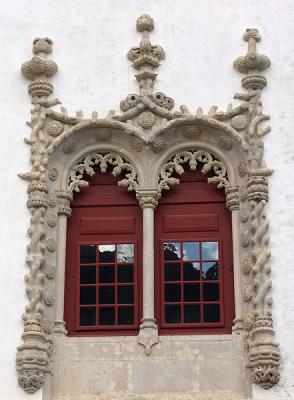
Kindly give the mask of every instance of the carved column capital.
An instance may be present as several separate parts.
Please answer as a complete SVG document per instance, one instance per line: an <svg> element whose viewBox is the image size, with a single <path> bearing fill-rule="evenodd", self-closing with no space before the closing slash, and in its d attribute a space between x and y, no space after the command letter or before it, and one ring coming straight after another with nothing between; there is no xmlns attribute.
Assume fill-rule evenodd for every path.
<svg viewBox="0 0 294 400"><path fill-rule="evenodd" d="M228 186L225 188L226 200L226 204L228 208L231 212L239 209L240 198L239 197L239 186Z"/></svg>
<svg viewBox="0 0 294 400"><path fill-rule="evenodd" d="M68 217L70 217L72 211L70 205L73 199L73 196L71 192L64 190L57 190L55 191L57 199L58 214L61 215L65 215Z"/></svg>
<svg viewBox="0 0 294 400"><path fill-rule="evenodd" d="M253 175L248 179L247 188L248 196L248 200L252 200L258 202L263 200L267 202L268 202L268 178L264 176L254 175Z"/></svg>
<svg viewBox="0 0 294 400"><path fill-rule="evenodd" d="M158 191L156 190L143 189L138 191L137 192L136 197L139 202L140 207L143 209L148 207L151 208L155 209L157 207L159 198Z"/></svg>

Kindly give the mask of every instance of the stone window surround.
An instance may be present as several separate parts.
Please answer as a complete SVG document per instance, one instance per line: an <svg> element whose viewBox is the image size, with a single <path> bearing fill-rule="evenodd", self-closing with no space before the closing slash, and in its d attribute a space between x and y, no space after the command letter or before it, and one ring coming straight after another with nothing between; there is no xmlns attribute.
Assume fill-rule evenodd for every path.
<svg viewBox="0 0 294 400"><path fill-rule="evenodd" d="M53 86L47 79L58 71L56 63L48 57L52 50L52 42L49 38L35 39L33 46L34 58L22 64L22 72L31 82L28 89L32 99L31 137L24 141L31 146L31 171L18 175L29 182L27 204L32 214L26 260L29 270L26 276L26 291L29 301L23 316L24 324L23 343L18 348L16 360L20 386L29 393L33 393L43 385L46 373L50 373L50 359L54 336L66 333L63 320L66 225L71 212L72 192L85 185L83 174L93 174L92 163L99 165L102 172L110 168L114 174L125 173L125 178L119 184L134 192L143 211L143 317L137 342L145 347L146 354L150 354L152 346L158 342L157 326L154 317L154 256L154 210L162 191L180 182L172 174L182 172L181 165L187 161L192 171L199 164L204 173L214 170L215 176L208 179L220 188L225 188L227 205L232 214L235 302L236 317L232 333L241 337L247 350L247 367L251 369L252 381L267 389L279 382L279 351L272 325L269 268L267 261L270 256L266 204L268 200L267 178L272 173L263 160L263 136L271 129L260 124L270 118L262 113L261 92L267 80L260 72L270 65L268 57L257 53L256 42L261 41L257 29L248 29L243 36L248 43L248 54L236 59L234 65L237 70L246 74L242 80L242 85L249 93L235 94L235 99L241 100L241 105L234 108L230 104L225 112L218 111L216 106L211 107L207 114L199 107L194 115L184 106L173 112L173 100L162 93L152 93L156 75L153 71L166 56L162 47L150 43L149 34L154 28L153 20L146 14L137 19L137 30L143 34L140 46L129 51L128 58L139 72L136 76L141 94L130 94L120 105L122 114L109 113L106 118L99 118L96 112L87 120L80 111L76 116L69 116L63 107L59 113L51 108L61 102L57 99L47 99L53 92Z"/></svg>

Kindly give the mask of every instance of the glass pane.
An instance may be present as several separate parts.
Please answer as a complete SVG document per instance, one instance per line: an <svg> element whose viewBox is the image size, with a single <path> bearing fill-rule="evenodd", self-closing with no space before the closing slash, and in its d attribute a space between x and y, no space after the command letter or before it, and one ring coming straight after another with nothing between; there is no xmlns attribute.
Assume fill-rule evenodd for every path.
<svg viewBox="0 0 294 400"><path fill-rule="evenodd" d="M133 286L119 286L118 289L118 303L121 304L133 304L134 302L134 290Z"/></svg>
<svg viewBox="0 0 294 400"><path fill-rule="evenodd" d="M180 268L180 264L178 263L165 263L164 267L165 273L164 272L165 280L166 281L172 281L179 280L181 279Z"/></svg>
<svg viewBox="0 0 294 400"><path fill-rule="evenodd" d="M115 308L113 307L101 307L99 310L99 324L102 325L115 325Z"/></svg>
<svg viewBox="0 0 294 400"><path fill-rule="evenodd" d="M99 289L99 303L102 304L114 304L115 302L115 287L113 286L100 286Z"/></svg>
<svg viewBox="0 0 294 400"><path fill-rule="evenodd" d="M219 256L218 251L218 242L202 242L202 260L218 260Z"/></svg>
<svg viewBox="0 0 294 400"><path fill-rule="evenodd" d="M184 322L189 323L195 323L200 322L200 305L198 304L184 305Z"/></svg>
<svg viewBox="0 0 294 400"><path fill-rule="evenodd" d="M91 284L95 284L96 282L96 267L94 266L86 267L88 266L82 266L80 269L80 283L83 284L87 284L85 283Z"/></svg>
<svg viewBox="0 0 294 400"><path fill-rule="evenodd" d="M80 304L96 304L96 287L81 287L80 290Z"/></svg>
<svg viewBox="0 0 294 400"><path fill-rule="evenodd" d="M81 308L80 311L80 326L95 326L96 324L96 309L94 308Z"/></svg>
<svg viewBox="0 0 294 400"><path fill-rule="evenodd" d="M183 265L184 271L184 280L189 281L199 281L200 279L200 263L198 262L191 262L189 263L184 263L184 267Z"/></svg>
<svg viewBox="0 0 294 400"><path fill-rule="evenodd" d="M200 301L200 284L185 284L184 287L184 301Z"/></svg>
<svg viewBox="0 0 294 400"><path fill-rule="evenodd" d="M115 262L115 246L114 244L110 244L108 245L100 245L98 246L99 250L99 262L104 262L106 263L111 262Z"/></svg>
<svg viewBox="0 0 294 400"><path fill-rule="evenodd" d="M219 304L204 304L204 322L220 322L220 308Z"/></svg>
<svg viewBox="0 0 294 400"><path fill-rule="evenodd" d="M118 282L123 283L130 283L134 281L134 272L133 265L125 265L121 266L118 266Z"/></svg>
<svg viewBox="0 0 294 400"><path fill-rule="evenodd" d="M203 262L202 265L202 276L203 280L218 280L219 278L219 263L217 262Z"/></svg>
<svg viewBox="0 0 294 400"><path fill-rule="evenodd" d="M165 322L168 323L180 323L181 321L181 306L179 305L166 305L165 308Z"/></svg>
<svg viewBox="0 0 294 400"><path fill-rule="evenodd" d="M165 287L165 301L168 302L177 302L181 300L181 288L180 284L166 284Z"/></svg>
<svg viewBox="0 0 294 400"><path fill-rule="evenodd" d="M133 263L134 261L134 244L118 244L117 247L117 262L122 263Z"/></svg>
<svg viewBox="0 0 294 400"><path fill-rule="evenodd" d="M84 245L80 246L80 262L81 264L85 264L96 263L96 246L94 245Z"/></svg>
<svg viewBox="0 0 294 400"><path fill-rule="evenodd" d="M123 325L130 325L134 324L134 308L132 307L119 307L118 310L118 324Z"/></svg>
<svg viewBox="0 0 294 400"><path fill-rule="evenodd" d="M217 283L212 283L208 284L203 284L203 300L206 301L218 301L219 299L219 284Z"/></svg>
<svg viewBox="0 0 294 400"><path fill-rule="evenodd" d="M115 280L115 270L114 265L100 265L99 268L99 283L113 283Z"/></svg>
<svg viewBox="0 0 294 400"><path fill-rule="evenodd" d="M186 260L199 260L200 258L200 249L199 251L200 246L199 242L184 242L183 245L183 259Z"/></svg>
<svg viewBox="0 0 294 400"><path fill-rule="evenodd" d="M181 258L180 247L180 243L178 242L170 242L168 243L164 243L164 259L167 260L173 260L175 261L180 259Z"/></svg>

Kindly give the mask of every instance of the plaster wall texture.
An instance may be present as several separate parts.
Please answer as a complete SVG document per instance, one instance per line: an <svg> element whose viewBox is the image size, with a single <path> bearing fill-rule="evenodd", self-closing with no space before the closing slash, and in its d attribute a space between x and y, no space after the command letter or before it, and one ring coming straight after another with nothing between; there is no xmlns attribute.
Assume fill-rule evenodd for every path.
<svg viewBox="0 0 294 400"><path fill-rule="evenodd" d="M294 323L293 272L294 178L291 170L294 160L294 142L292 131L294 120L293 102L294 46L294 3L289 0L279 2L264 0L226 0L218 2L212 0L150 1L136 0L65 0L58 2L51 0L5 0L1 2L0 37L2 61L0 68L1 106L0 164L3 177L0 183L2 204L0 208L1 232L0 258L2 270L0 285L2 300L0 304L0 340L1 346L0 369L0 399L11 400L42 399L41 391L33 395L26 394L17 386L15 368L15 353L22 331L21 315L27 302L24 290L26 232L29 216L26 206L26 183L18 179L16 173L28 170L28 147L22 142L29 129L24 126L30 112L30 102L27 92L27 83L19 71L21 63L31 57L31 44L34 37L48 36L54 40L53 58L59 66L59 73L52 79L56 95L71 114L80 109L89 117L94 109L103 117L110 109L119 109L119 103L128 93L137 92L134 72L126 58L127 50L141 39L135 29L136 17L148 12L155 19L155 29L151 37L152 42L162 45L168 55L159 70L156 88L176 100L176 108L183 103L193 110L200 106L207 110L213 104L224 110L236 91L240 91L241 75L233 70L232 63L236 56L244 54L247 47L241 36L247 27L257 27L263 36L259 51L271 57L272 65L266 72L268 87L263 90L264 111L271 114L272 131L265 139L265 159L275 172L270 181L270 199L268 211L270 226L272 256L271 260L273 287L273 314L277 339L281 345L282 363L280 384L268 391L253 387L253 400L282 400L294 398Z"/></svg>

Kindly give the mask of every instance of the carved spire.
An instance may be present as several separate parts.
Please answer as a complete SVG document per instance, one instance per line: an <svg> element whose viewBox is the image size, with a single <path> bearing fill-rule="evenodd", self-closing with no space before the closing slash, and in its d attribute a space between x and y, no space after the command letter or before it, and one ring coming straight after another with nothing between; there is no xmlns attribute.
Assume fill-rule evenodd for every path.
<svg viewBox="0 0 294 400"><path fill-rule="evenodd" d="M135 75L137 80L138 80L142 95L147 94L152 95L153 91L154 81L156 78L157 74L153 72L153 69L159 66L161 61L165 59L165 53L162 47L158 45L151 45L149 38L149 34L154 28L154 21L149 15L145 14L138 18L136 26L138 32L142 33L142 39L140 43L139 47L132 47L129 51L127 55L128 59L133 62L133 67L139 70L139 74Z"/></svg>
<svg viewBox="0 0 294 400"><path fill-rule="evenodd" d="M267 82L265 77L261 74L259 72L264 70L270 66L270 59L265 55L257 53L256 43L261 40L261 36L257 29L247 29L243 35L243 39L248 42L248 51L246 55L237 58L234 62L234 67L240 72L248 74L242 79L242 86L247 89L261 89L266 86Z"/></svg>

